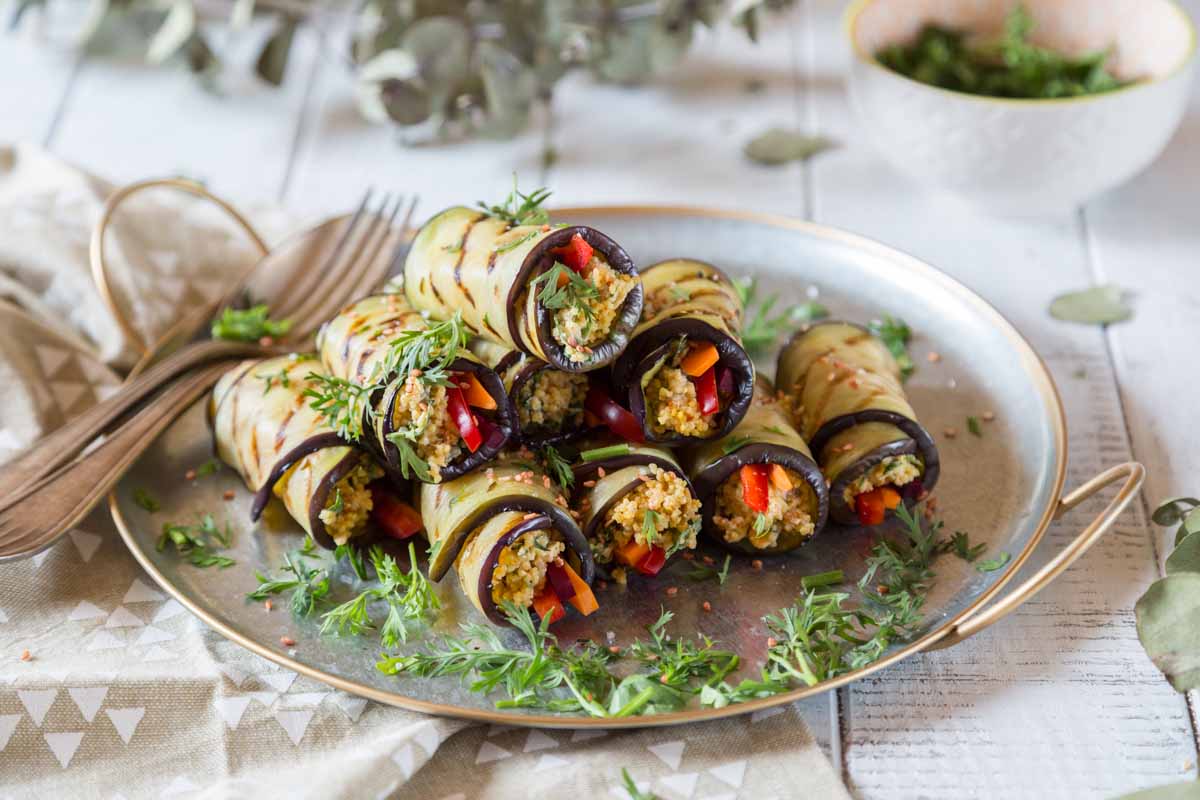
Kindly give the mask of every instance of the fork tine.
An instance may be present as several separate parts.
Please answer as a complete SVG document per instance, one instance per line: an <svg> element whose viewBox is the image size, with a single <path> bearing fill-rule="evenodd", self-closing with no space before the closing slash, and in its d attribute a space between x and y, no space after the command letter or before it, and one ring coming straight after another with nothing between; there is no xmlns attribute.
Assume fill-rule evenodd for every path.
<svg viewBox="0 0 1200 800"><path fill-rule="evenodd" d="M375 190L368 188L355 211L342 231L334 247L318 266L312 266L299 272L298 280L286 282L280 297L275 298L272 310L273 315L279 318L294 318L298 316L296 312L313 294L319 283L327 273L334 272L343 251L354 236L358 233L365 214L369 214L374 219L374 213L366 211Z"/></svg>
<svg viewBox="0 0 1200 800"><path fill-rule="evenodd" d="M374 258L370 263L372 268L364 273L357 287L360 292L370 291L384 282L385 277L397 275L401 267L401 259L407 254L408 246L407 232L416 209L418 199L415 195L408 204L408 208L400 225L395 231L398 238L389 258L385 259Z"/></svg>
<svg viewBox="0 0 1200 800"><path fill-rule="evenodd" d="M334 263L323 265L321 279L312 289L291 316L300 325L311 330L321 324L329 314L319 313L327 308L339 308L348 296L354 282L348 279L348 275L357 269L364 259L364 255L373 252L373 244L381 228L386 236L390 220L385 219L383 215L391 201L386 194L379 211L372 212L365 229L356 239L354 246Z"/></svg>
<svg viewBox="0 0 1200 800"><path fill-rule="evenodd" d="M398 195L387 221L367 255L359 259L353 270L349 270L346 277L347 282L355 286L362 284L369 275L379 271L373 267L382 260L379 256L389 236L393 230L393 225L404 203L404 195ZM386 266L390 263L390 259L385 259L381 261Z"/></svg>

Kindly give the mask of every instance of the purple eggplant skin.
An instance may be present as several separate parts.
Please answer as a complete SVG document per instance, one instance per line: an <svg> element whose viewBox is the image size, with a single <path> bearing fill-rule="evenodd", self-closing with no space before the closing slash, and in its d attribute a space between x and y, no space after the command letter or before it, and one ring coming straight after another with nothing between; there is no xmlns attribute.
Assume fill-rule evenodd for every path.
<svg viewBox="0 0 1200 800"><path fill-rule="evenodd" d="M560 431L532 431L521 426L518 399L525 384L544 370L553 370L552 365L514 349L507 349L503 346L480 338L474 338L469 345L472 351L495 371L505 385L510 402L515 412L514 431L509 444L522 444L534 450L549 446L557 446L575 441L588 435L591 429L584 425L581 418L578 423Z"/></svg>
<svg viewBox="0 0 1200 800"><path fill-rule="evenodd" d="M668 451L658 448L630 444L630 453L589 462L578 462L572 466L575 490L573 506L578 507L580 499L586 496L590 502L586 511L582 511L584 519L583 530L585 538L590 541L594 538L598 527L611 507L643 483L638 477L618 486L607 485L619 471L628 467L657 465L662 470L675 473L681 478L693 496L698 497L691 481L683 469ZM590 480L596 484L589 488L583 485ZM605 472L605 477L600 477L601 468Z"/></svg>
<svg viewBox="0 0 1200 800"><path fill-rule="evenodd" d="M613 365L612 383L641 424L646 441L672 445L697 442L697 438L683 436L674 432L656 433L648 418L644 387L645 379L661 360L668 356L674 342L684 337L691 341L712 343L718 351L718 366L729 370L733 378L733 393L730 399L723 398L718 425L706 439L722 438L740 423L750 405L754 393L755 367L740 341L744 309L735 285L722 270L708 263L691 259L673 259L649 265L640 272L646 294L641 321L625 351Z"/></svg>
<svg viewBox="0 0 1200 800"><path fill-rule="evenodd" d="M893 355L870 330L858 324L834 320L826 320L800 328L780 351L776 373L781 389L791 396L794 419L831 482L831 518L842 525L858 525L858 516L844 497L845 487L889 456L916 455L922 463L921 486L926 493L934 488L940 475L940 457L933 438L919 422L903 390L900 368ZM851 452L831 453L828 445L840 434L873 422L876 428ZM889 434L880 435L878 425L894 427L893 441L885 441ZM905 496L906 505L915 498Z"/></svg>
<svg viewBox="0 0 1200 800"><path fill-rule="evenodd" d="M404 289L413 306L443 320L458 312L475 335L522 351L567 372L587 372L609 365L624 349L641 315L643 292L639 281L628 293L604 341L592 346L592 352L582 361L572 361L552 336L554 310L546 308L540 299L541 287L533 283L558 261L552 250L566 246L575 235L581 236L617 272L637 277L637 270L631 258L614 240L587 226L516 225L480 210L459 206L437 213L418 231L404 264Z"/></svg>
<svg viewBox="0 0 1200 800"><path fill-rule="evenodd" d="M540 516L520 522L498 539L489 552L483 568L481 569L475 590L478 594L479 602L487 619L494 624L502 626L510 626L509 622L500 609L496 606L492 596L492 584L491 577L503 549L520 536L527 532L550 529L553 525L549 517Z"/></svg>
<svg viewBox="0 0 1200 800"><path fill-rule="evenodd" d="M308 515L312 537L317 544L326 549L334 549L337 545L327 532L325 524L319 515L326 506L330 493L336 485L368 456L356 450L349 453L331 470L324 474L313 492L308 511ZM273 468L266 481L255 493L251 508L251 521L258 521L270 500L276 483L295 463L305 456L322 449L333 447L344 447L345 443L337 434L325 433L311 437L283 456Z"/></svg>
<svg viewBox="0 0 1200 800"><path fill-rule="evenodd" d="M474 374L487 392L497 402L497 408L491 412L473 409L473 413L485 417L499 432L488 439L473 453L463 447L460 455L441 469L442 482L459 477L494 459L514 435L518 427L516 411L498 374L479 361L460 357L451 362L450 371ZM383 399L384 412L381 417L381 436L369 438L373 445L381 445L379 449L389 476L395 480L403 480L400 468L400 458L398 448L388 440L387 436L395 432L393 408L398 399L399 390L403 384L399 381L394 381L384 390ZM369 430L369 418L364 420L364 429Z"/></svg>
<svg viewBox="0 0 1200 800"><path fill-rule="evenodd" d="M731 552L742 555L769 556L791 552L811 539L825 527L830 511L829 493L820 469L812 459L799 451L779 444L767 443L748 443L710 463L692 476L697 495L702 501L703 532L709 541ZM801 475L812 489L817 499L818 505L814 519L814 533L796 543L785 543L773 548L756 548L746 539L731 543L726 541L715 528L712 522L717 491L721 484L744 466L752 464L778 464Z"/></svg>

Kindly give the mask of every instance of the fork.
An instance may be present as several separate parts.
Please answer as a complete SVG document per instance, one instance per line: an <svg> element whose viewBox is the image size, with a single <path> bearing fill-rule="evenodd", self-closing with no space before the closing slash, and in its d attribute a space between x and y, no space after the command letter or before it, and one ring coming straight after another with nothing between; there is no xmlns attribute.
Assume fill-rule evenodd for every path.
<svg viewBox="0 0 1200 800"><path fill-rule="evenodd" d="M181 369L185 371L203 363L207 365L172 384L85 457L60 468L70 457L43 456L40 464L57 462L38 477L27 481L24 488L0 500L0 562L30 557L54 542L84 517L164 429L185 409L208 390L227 369L229 358L276 353L286 348L234 343L204 342L187 348L197 353L204 346L209 348ZM416 199L411 202L398 238L384 260L379 258L404 198L398 198L389 214L371 213L375 221L363 223L366 197L327 259L316 268L317 277L300 277L287 293L288 307L302 326L301 334L289 334L288 341L295 343L340 309L348 297L360 296L378 286L385 275L394 271L406 249L404 231L415 209ZM93 437L52 437L60 438L59 447L72 445L81 450ZM121 414L120 410L106 414L109 423ZM346 243L359 238L359 245L348 250ZM386 199L380 210L386 212L390 204ZM214 349L218 345L238 345L223 349ZM366 231L353 232L367 223ZM143 398L153 387L141 392ZM387 219L380 229L379 220Z"/></svg>
<svg viewBox="0 0 1200 800"><path fill-rule="evenodd" d="M186 371L213 360L286 352L305 340L329 316L357 294L376 287L385 275L394 273L404 248L398 246L390 259L380 261L378 257L406 198L398 194L393 202L386 194L376 210L370 210L372 191L368 190L352 216L332 219L305 233L293 245L271 252L256 265L252 273L259 274L276 263L286 267L279 281L280 291L271 304L272 317L293 320L293 326L276 346L209 339L188 344L125 384L119 392L83 412L38 442L30 451L0 471L0 508L6 507L39 480L78 456L91 442L152 393ZM342 228L319 268L312 268L311 260L295 253L328 241ZM416 209L416 196L409 201L400 228L400 243ZM225 297L235 298L244 287L239 287Z"/></svg>

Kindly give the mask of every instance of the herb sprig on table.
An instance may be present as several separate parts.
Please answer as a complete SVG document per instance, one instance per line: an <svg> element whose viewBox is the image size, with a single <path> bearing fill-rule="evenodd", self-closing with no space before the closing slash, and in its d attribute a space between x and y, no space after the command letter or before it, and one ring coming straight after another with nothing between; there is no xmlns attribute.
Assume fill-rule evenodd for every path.
<svg viewBox="0 0 1200 800"><path fill-rule="evenodd" d="M160 553L173 545L177 554L185 557L191 565L203 568L214 566L224 569L236 563L232 558L220 555L216 551L230 547L231 535L228 523L222 528L218 527L211 514L204 514L196 525L185 525L165 522L155 548Z"/></svg>
<svg viewBox="0 0 1200 800"><path fill-rule="evenodd" d="M1101 50L1078 56L1064 55L1029 42L1035 22L1026 8L1017 5L1006 17L1003 34L993 39L981 40L965 32L927 24L912 44L886 46L875 55L878 61L890 69L920 82L950 90L985 96L1034 99L1072 97L1112 91L1131 83L1116 78L1105 68L1111 51Z"/></svg>
<svg viewBox="0 0 1200 800"><path fill-rule="evenodd" d="M757 296L757 279L734 279L733 284L743 306L745 322L742 332L742 342L747 351L753 354L767 351L784 335L804 323L828 317L830 311L822 305L812 300L795 305L786 311L773 315L773 310L779 298L776 294L760 302Z"/></svg>
<svg viewBox="0 0 1200 800"><path fill-rule="evenodd" d="M1137 602L1135 608L1138 636L1149 657L1164 674L1176 690L1182 692L1200 689L1200 628L1193 622L1200 617L1200 499L1193 497L1177 497L1165 501L1156 508L1152 516L1154 523L1161 526L1177 526L1174 538L1174 549L1165 561L1166 576L1154 582Z"/></svg>
<svg viewBox="0 0 1200 800"><path fill-rule="evenodd" d="M482 201L477 202L478 207L490 216L506 221L512 226L541 225L548 223L550 213L542 206L552 193L548 189L540 188L528 194L520 193L514 174L512 190L502 203L490 205Z"/></svg>

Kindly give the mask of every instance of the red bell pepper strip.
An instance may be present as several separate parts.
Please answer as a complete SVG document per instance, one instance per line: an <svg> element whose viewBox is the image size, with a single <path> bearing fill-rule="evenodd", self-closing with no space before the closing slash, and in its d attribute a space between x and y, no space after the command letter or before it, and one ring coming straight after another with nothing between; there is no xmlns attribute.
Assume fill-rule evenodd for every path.
<svg viewBox="0 0 1200 800"><path fill-rule="evenodd" d="M666 552L663 548L656 546L652 546L649 552L636 564L635 569L642 574L650 576L656 575L666 563Z"/></svg>
<svg viewBox="0 0 1200 800"><path fill-rule="evenodd" d="M646 440L641 426L633 415L614 401L603 388L596 384L592 384L589 388L585 401L585 410L592 413L598 418L615 434L628 441L642 443Z"/></svg>
<svg viewBox="0 0 1200 800"><path fill-rule="evenodd" d="M461 389L456 386L447 388L448 410L452 420L467 447L472 453L478 450L483 441L483 437Z"/></svg>
<svg viewBox="0 0 1200 800"><path fill-rule="evenodd" d="M879 488L856 496L855 509L860 522L864 526L874 526L883 522L885 515L885 499L883 493Z"/></svg>
<svg viewBox="0 0 1200 800"><path fill-rule="evenodd" d="M715 372L715 368L710 367L697 378L692 379L696 392L698 404L702 414L708 416L717 413L720 409Z"/></svg>
<svg viewBox="0 0 1200 800"><path fill-rule="evenodd" d="M545 619L549 615L550 625L564 617L566 613L561 601L551 586L547 583L542 592L534 597L532 604L539 618Z"/></svg>
<svg viewBox="0 0 1200 800"><path fill-rule="evenodd" d="M740 474L742 489L743 502L753 510L759 513L766 513L769 507L769 464L749 464L741 467Z"/></svg>
<svg viewBox="0 0 1200 800"><path fill-rule="evenodd" d="M370 489L373 503L370 517L382 531L389 537L402 540L410 538L422 530L423 522L421 515L410 505L396 498L388 488L372 485Z"/></svg>
<svg viewBox="0 0 1200 800"><path fill-rule="evenodd" d="M555 256L567 267L578 273L583 274L592 257L594 252L593 248L579 233L575 233L566 246L554 248L550 251Z"/></svg>

